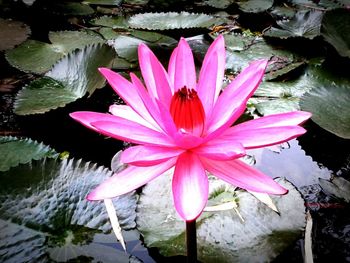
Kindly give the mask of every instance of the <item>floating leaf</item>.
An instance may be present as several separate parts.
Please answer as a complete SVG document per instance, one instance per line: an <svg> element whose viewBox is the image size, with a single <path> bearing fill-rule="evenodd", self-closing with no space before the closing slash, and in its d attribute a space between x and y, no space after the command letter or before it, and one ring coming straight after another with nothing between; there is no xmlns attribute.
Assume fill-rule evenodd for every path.
<svg viewBox="0 0 350 263"><path fill-rule="evenodd" d="M7 20L0 18L0 33L1 37L0 46L0 51L11 49L25 41L27 39L31 32L30 28L25 24L19 21L9 20Z"/></svg>
<svg viewBox="0 0 350 263"><path fill-rule="evenodd" d="M41 143L32 140L28 138L18 138L10 136L0 136L0 153L1 151L0 160L0 171L5 171L20 164L28 163L32 160L37 160L41 159L45 157L52 158L58 157L58 153L53 149Z"/></svg>
<svg viewBox="0 0 350 263"><path fill-rule="evenodd" d="M122 2L122 0L86 0L81 3L87 4L98 5L102 5L119 6Z"/></svg>
<svg viewBox="0 0 350 263"><path fill-rule="evenodd" d="M95 90L103 87L105 83L105 79L98 73L98 67L111 67L115 54L112 48L105 45L96 44L88 46L81 50L77 50L71 53L58 62L43 78L34 81L18 92L14 105L15 113L19 115L23 115L39 113L43 113L56 108L61 107L82 97L89 92L90 96Z"/></svg>
<svg viewBox="0 0 350 263"><path fill-rule="evenodd" d="M115 29L124 29L128 28L128 26L127 22L124 17L120 16L104 16L97 18L90 21L90 23L94 25L101 26L109 27Z"/></svg>
<svg viewBox="0 0 350 263"><path fill-rule="evenodd" d="M284 21L277 21L277 23L282 29L273 27L268 30L264 32L264 36L281 38L283 39L293 37L302 37L312 39L320 35L321 22L323 14L321 11L312 10L314 11L306 10L301 10L295 14L294 18L290 20Z"/></svg>
<svg viewBox="0 0 350 263"><path fill-rule="evenodd" d="M81 31L61 31L57 32L49 32L49 38L52 44L50 44L34 40L29 40L23 43L16 48L6 52L6 58L11 65L23 71L41 74L50 70L55 63L70 52L78 48L82 48L89 44L97 43L101 43L104 41L101 37Z"/></svg>
<svg viewBox="0 0 350 263"><path fill-rule="evenodd" d="M238 5L240 10L244 12L251 13L258 13L263 12L269 9L273 6L274 0L246 0L242 1L236 2Z"/></svg>
<svg viewBox="0 0 350 263"><path fill-rule="evenodd" d="M94 13L94 9L89 6L88 5L76 2L71 2L65 1L67 2L50 2L50 4L45 5L45 9L49 12L60 15L65 15L69 16L73 15L78 16L90 15Z"/></svg>
<svg viewBox="0 0 350 263"><path fill-rule="evenodd" d="M330 11L326 12L323 18L321 32L326 41L333 45L334 47L341 56L348 57L350 58L350 34L349 36L350 28L350 11L347 9L337 9Z"/></svg>
<svg viewBox="0 0 350 263"><path fill-rule="evenodd" d="M330 180L330 181L320 178L319 182L324 191L338 198L343 199L347 202L350 202L350 182L347 180L341 177L335 177Z"/></svg>
<svg viewBox="0 0 350 263"><path fill-rule="evenodd" d="M209 28L214 25L221 24L222 20L206 14L197 14L185 12L178 13L174 12L169 12L165 13L149 13L137 14L130 17L128 23L133 28L138 28L150 30L166 30L175 29L198 28Z"/></svg>
<svg viewBox="0 0 350 263"><path fill-rule="evenodd" d="M220 9L224 9L228 7L233 3L236 1L234 0L223 0L219 1L215 0L204 0L203 3L209 6L210 6Z"/></svg>
<svg viewBox="0 0 350 263"><path fill-rule="evenodd" d="M320 0L316 1L310 0L290 0L291 3L303 7L318 9L329 9L342 8L347 7L345 6L349 4L349 0Z"/></svg>
<svg viewBox="0 0 350 263"><path fill-rule="evenodd" d="M13 262L14 258L18 258L20 262L25 258L32 260L36 259L40 262L52 260L59 261L66 261L79 256L105 262L115 262L115 257L124 262L128 262L128 254L112 247L115 242L115 237L111 231L111 227L103 202L90 202L85 199L88 192L113 174L108 169L78 160L66 159L62 161L55 159L48 159L44 161L35 161L30 164L22 165L0 174L0 226L1 230L0 239L0 251L5 253L0 253L0 262ZM137 196L133 192L114 199L113 203L116 208L120 224L125 229L135 228L135 213Z"/></svg>
<svg viewBox="0 0 350 263"><path fill-rule="evenodd" d="M333 83L329 82L327 83L321 83L304 95L300 101L300 105L303 110L308 111L312 113L312 120L325 129L343 138L350 139L350 110L349 106L350 96L350 86Z"/></svg>
<svg viewBox="0 0 350 263"><path fill-rule="evenodd" d="M294 187L286 181L281 179L277 181L290 190L286 196L272 197L280 212L280 216L255 198L249 193L241 191L231 192L232 188L227 187L225 183L215 180L211 180L211 192L222 189L216 199L225 198L229 195L234 195L238 201L238 210L245 222L242 222L238 214L233 210L228 210L212 213L205 212L197 221L198 259L202 262L269 262L300 236L305 225L305 209L303 199ZM171 188L171 176L164 174L146 185L140 197L137 213L137 225L144 237L145 244L149 247L157 247L162 255L171 256L185 254L185 224L177 215L173 207Z"/></svg>

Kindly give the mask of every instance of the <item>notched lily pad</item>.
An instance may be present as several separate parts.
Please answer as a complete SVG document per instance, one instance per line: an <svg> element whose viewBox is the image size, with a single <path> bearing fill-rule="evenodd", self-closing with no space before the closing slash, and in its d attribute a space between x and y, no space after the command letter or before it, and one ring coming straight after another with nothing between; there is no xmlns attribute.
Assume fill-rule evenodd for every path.
<svg viewBox="0 0 350 263"><path fill-rule="evenodd" d="M106 210L102 202L90 202L85 199L86 195L96 186L106 179L111 176L112 172L104 167L99 167L94 164L80 160L66 159L62 161L55 159L46 159L15 167L6 172L0 173L0 251L5 253L0 253L0 262L11 262L15 258L23 257L19 261L27 258L31 260L38 258L38 262L52 260L65 261L79 257L88 258L103 262L112 262L111 259L119 258L124 262L128 262L128 255L112 246L116 241L115 237L111 231L111 227ZM121 227L126 230L135 227L135 213L137 196L133 192L113 199Z"/></svg>
<svg viewBox="0 0 350 263"><path fill-rule="evenodd" d="M253 262L270 261L280 253L300 236L305 225L305 212L304 201L298 191L287 181L279 178L278 182L289 190L288 195L277 197L271 197L280 211L279 215L247 192L239 191L232 192L233 188L220 181L212 180L210 192L218 192L213 196L216 200L220 199L225 200L229 197L235 199L238 204L238 210L244 221L243 223L240 217L233 209L216 212L204 212L197 222L198 259L202 262ZM146 185L140 197L137 213L137 225L144 237L145 244L149 247L157 247L162 255L168 256L185 255L185 224L177 215L174 209L171 191L171 178L170 174L164 174Z"/></svg>
<svg viewBox="0 0 350 263"><path fill-rule="evenodd" d="M242 0L244 1L240 1L236 2L239 7L240 10L244 12L251 13L258 13L263 12L269 9L273 6L274 0Z"/></svg>
<svg viewBox="0 0 350 263"><path fill-rule="evenodd" d="M32 160L38 160L46 157L49 158L57 158L58 154L55 150L41 143L32 140L28 138L20 138L9 136L0 136L0 153L1 151L0 160L0 172L6 171L20 164L28 163Z"/></svg>
<svg viewBox="0 0 350 263"><path fill-rule="evenodd" d="M188 28L209 28L215 25L220 24L223 22L221 19L205 14L199 14L184 12L177 13L175 12L169 12L165 13L149 13L137 14L130 17L128 22L130 27L138 29L157 30L185 29Z"/></svg>
<svg viewBox="0 0 350 263"><path fill-rule="evenodd" d="M35 40L27 40L16 48L8 51L5 54L7 61L13 66L25 72L28 72L40 74L44 73L51 69L54 64L70 52L78 48L83 48L89 44L98 43L102 43L105 41L99 36L82 31L61 31L57 32L49 32L49 38L52 44L42 42Z"/></svg>
<svg viewBox="0 0 350 263"><path fill-rule="evenodd" d="M321 22L323 14L323 12L314 10L313 11L307 10L302 10L297 12L293 18L289 20L283 21L277 21L277 23L281 28L277 28L273 27L264 32L264 36L281 38L284 39L292 37L302 37L312 39L320 35Z"/></svg>
<svg viewBox="0 0 350 263"><path fill-rule="evenodd" d="M14 105L14 110L16 114L21 115L43 113L56 108L61 107L82 97L87 94L92 94L95 90L103 87L105 83L105 79L98 72L98 67L111 67L115 56L115 53L112 48L106 45L97 44L88 46L81 50L77 50L60 60L45 76L32 82L19 91L16 97Z"/></svg>
<svg viewBox="0 0 350 263"><path fill-rule="evenodd" d="M7 20L0 18L0 33L1 37L0 46L0 51L11 49L25 41L27 39L31 32L30 27L23 23L19 21L9 20Z"/></svg>
<svg viewBox="0 0 350 263"><path fill-rule="evenodd" d="M91 24L94 25L108 27L115 29L126 29L128 28L128 24L125 18L121 16L101 16L103 17L96 18L90 21Z"/></svg>
<svg viewBox="0 0 350 263"><path fill-rule="evenodd" d="M321 31L322 35L327 42L334 46L334 47L341 56L350 58L350 11L347 9L336 9L331 11L326 12L323 18L322 23Z"/></svg>

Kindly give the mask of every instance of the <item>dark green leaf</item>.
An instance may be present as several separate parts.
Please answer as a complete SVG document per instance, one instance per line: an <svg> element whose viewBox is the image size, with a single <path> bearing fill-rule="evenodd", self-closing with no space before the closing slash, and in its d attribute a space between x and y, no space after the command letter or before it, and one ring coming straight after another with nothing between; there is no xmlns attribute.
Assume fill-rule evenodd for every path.
<svg viewBox="0 0 350 263"><path fill-rule="evenodd" d="M122 1L124 0L86 0L82 2L85 4L99 5L103 5L118 6L122 3Z"/></svg>
<svg viewBox="0 0 350 263"><path fill-rule="evenodd" d="M315 11L303 10L296 13L293 19L285 21L277 21L277 23L281 28L277 28L273 27L264 32L264 36L281 38L283 39L293 37L302 37L312 39L320 35L320 30L322 17L323 13L320 11Z"/></svg>
<svg viewBox="0 0 350 263"><path fill-rule="evenodd" d="M239 7L243 12L252 13L258 13L263 12L269 9L273 6L274 0L243 0L245 1L241 1L237 2L237 3Z"/></svg>
<svg viewBox="0 0 350 263"><path fill-rule="evenodd" d="M33 114L38 113L43 113L55 108L61 107L82 97L88 93L91 95L95 90L103 87L106 81L98 71L98 67L111 67L115 56L113 49L105 45L96 44L88 46L81 50L77 50L71 53L60 61L46 74L44 78L39 79L32 82L21 90L17 95L15 103L15 113L21 115Z"/></svg>
<svg viewBox="0 0 350 263"><path fill-rule="evenodd" d="M340 55L346 57L350 58L350 11L346 9L337 9L330 11L326 12L323 18L321 32L326 41L333 45Z"/></svg>
<svg viewBox="0 0 350 263"><path fill-rule="evenodd" d="M128 22L132 28L137 28L151 30L166 30L175 29L198 28L209 28L215 25L220 24L224 21L223 20L209 15L203 14L197 14L185 12L178 13L174 12L169 12L165 13L148 13L138 14L131 16Z"/></svg>
<svg viewBox="0 0 350 263"><path fill-rule="evenodd" d="M20 164L28 163L32 160L37 160L41 159L45 157L51 158L55 158L59 155L55 150L43 144L33 140L26 138L21 139L19 138L8 136L0 136L0 153L1 151L0 160L0 171L5 171Z"/></svg>

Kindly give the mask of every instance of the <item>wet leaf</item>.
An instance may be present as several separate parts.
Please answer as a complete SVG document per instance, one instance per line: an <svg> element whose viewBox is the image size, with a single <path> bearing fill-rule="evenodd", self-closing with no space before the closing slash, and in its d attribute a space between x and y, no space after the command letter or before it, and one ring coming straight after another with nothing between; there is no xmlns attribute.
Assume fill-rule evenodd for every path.
<svg viewBox="0 0 350 263"><path fill-rule="evenodd" d="M11 65L23 71L41 74L50 70L55 63L69 53L76 49L83 48L89 44L98 43L102 43L104 40L100 37L96 35L87 33L83 31L58 31L58 32L49 32L49 38L52 44L50 44L35 40L28 40L20 45L16 48L6 52L6 59Z"/></svg>
<svg viewBox="0 0 350 263"><path fill-rule="evenodd" d="M343 138L350 139L350 110L349 106L350 96L350 86L339 83L331 83L330 81L327 83L320 83L302 97L300 104L302 109L311 112L313 115L311 119L323 128Z"/></svg>
<svg viewBox="0 0 350 263"><path fill-rule="evenodd" d="M190 28L209 28L214 25L221 24L222 20L206 14L199 14L184 12L179 13L173 12L168 12L166 13L149 13L137 14L130 17L128 22L130 27L138 29L157 30L183 29Z"/></svg>
<svg viewBox="0 0 350 263"><path fill-rule="evenodd" d="M321 31L322 35L327 42L334 46L334 47L341 56L350 58L350 35L348 34L350 31L350 11L347 9L337 9L330 11L326 12L323 18Z"/></svg>
<svg viewBox="0 0 350 263"><path fill-rule="evenodd" d="M91 15L95 12L93 8L92 8L88 5L81 3L75 2L71 2L65 1L67 2L53 2L49 4L45 5L45 9L49 12L53 13L54 14L70 16L72 15L79 16Z"/></svg>
<svg viewBox="0 0 350 263"><path fill-rule="evenodd" d="M7 253L0 253L0 262L12 262L15 257L20 262L25 258L39 262L47 262L51 260L63 262L78 257L89 258L104 262L115 262L115 257L124 262L128 262L128 255L112 246L115 242L115 237L111 231L111 227L106 210L102 202L90 202L85 199L86 194L111 175L111 171L103 167L99 167L94 164L80 160L66 159L62 161L55 159L48 159L18 166L0 175L0 226L1 230L0 239L0 251ZM129 193L113 200L120 223L123 229L129 229L135 226L136 193Z"/></svg>
<svg viewBox="0 0 350 263"><path fill-rule="evenodd" d="M102 5L119 6L123 1L121 0L86 0L81 3L87 4L98 5Z"/></svg>
<svg viewBox="0 0 350 263"><path fill-rule="evenodd" d="M0 51L11 49L25 41L27 39L31 32L30 27L23 23L23 22L12 20L7 20L0 18L0 33L1 37L0 46Z"/></svg>
<svg viewBox="0 0 350 263"><path fill-rule="evenodd" d="M129 27L125 18L121 16L103 16L98 18L97 18L90 21L91 24L100 26L109 27L115 29L125 29Z"/></svg>
<svg viewBox="0 0 350 263"><path fill-rule="evenodd" d="M291 3L297 5L301 6L303 8L312 8L321 10L324 9L329 9L342 8L346 7L347 4L349 4L349 0L335 0L337 1L331 0L320 0L316 1L308 0L290 0Z"/></svg>
<svg viewBox="0 0 350 263"><path fill-rule="evenodd" d="M224 9L231 5L231 4L235 2L235 0L223 0L219 1L215 0L204 0L203 3L209 6L210 6L220 9Z"/></svg>
<svg viewBox="0 0 350 263"><path fill-rule="evenodd" d="M347 202L350 202L350 182L347 180L341 177L335 177L330 180L330 181L320 178L319 182L321 186L325 192L334 196L338 198L343 199Z"/></svg>
<svg viewBox="0 0 350 263"><path fill-rule="evenodd" d="M240 1L236 2L238 5L240 10L244 12L251 13L258 13L263 12L267 10L273 6L274 0L243 0L245 1Z"/></svg>
<svg viewBox="0 0 350 263"><path fill-rule="evenodd" d="M280 212L280 216L264 204L259 201L249 193L241 191L234 191L224 183L217 180L211 179L210 193L222 189L215 199L225 199L229 196L234 196L238 202L238 210L245 222L242 222L238 214L232 209L213 213L205 212L197 221L197 231L198 259L202 262L253 262L270 261L274 258L299 237L305 224L305 212L304 201L298 192L291 184L284 180L277 181L290 190L286 196L272 197ZM171 178L170 174L165 174L146 184L140 197L137 213L137 225L144 237L144 241L148 247L157 247L163 256L185 255L185 224L177 215L173 207L171 188Z"/></svg>
<svg viewBox="0 0 350 263"><path fill-rule="evenodd" d="M58 154L55 150L41 143L32 140L28 138L20 138L9 136L0 136L0 153L1 151L0 160L0 171L5 171L20 164L28 163L33 160L38 160L46 157L49 158L57 158Z"/></svg>
<svg viewBox="0 0 350 263"><path fill-rule="evenodd" d="M105 45L96 44L88 46L81 50L77 50L71 53L58 62L43 78L35 80L18 92L14 105L15 113L19 115L23 115L39 113L43 113L56 108L61 107L82 97L87 94L91 94L97 89L102 88L105 84L105 79L98 72L98 67L111 67L115 54L112 48Z"/></svg>
<svg viewBox="0 0 350 263"><path fill-rule="evenodd" d="M294 16L291 20L281 21L277 21L277 23L281 28L277 28L273 27L268 30L264 32L264 36L281 38L284 39L292 37L302 37L312 39L320 35L321 22L323 14L321 11L317 11L315 10L311 11L307 10L302 10L298 12Z"/></svg>

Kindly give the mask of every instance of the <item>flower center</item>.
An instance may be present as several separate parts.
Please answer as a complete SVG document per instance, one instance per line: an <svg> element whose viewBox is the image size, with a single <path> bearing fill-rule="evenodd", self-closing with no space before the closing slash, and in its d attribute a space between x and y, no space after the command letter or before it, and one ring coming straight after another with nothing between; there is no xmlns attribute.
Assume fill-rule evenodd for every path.
<svg viewBox="0 0 350 263"><path fill-rule="evenodd" d="M205 114L203 106L201 101L198 96L196 91L192 89L189 89L185 86L177 91L173 96L171 101L170 108L170 112L177 128L183 132L190 133L194 135L201 136L203 132L204 128Z"/></svg>

